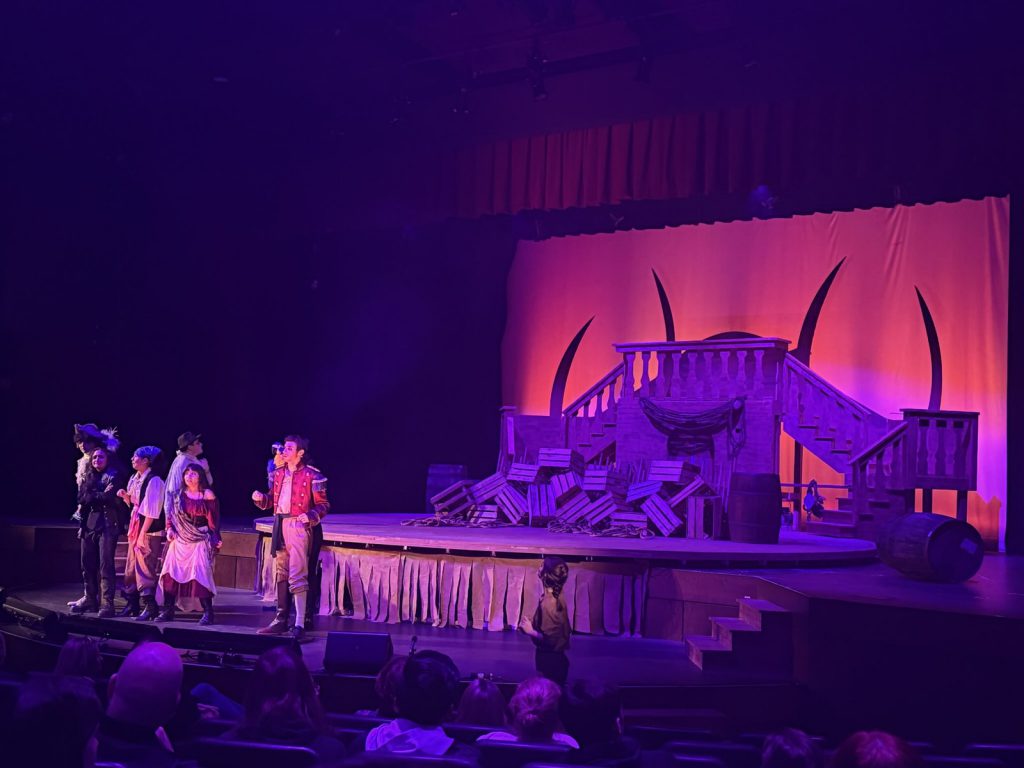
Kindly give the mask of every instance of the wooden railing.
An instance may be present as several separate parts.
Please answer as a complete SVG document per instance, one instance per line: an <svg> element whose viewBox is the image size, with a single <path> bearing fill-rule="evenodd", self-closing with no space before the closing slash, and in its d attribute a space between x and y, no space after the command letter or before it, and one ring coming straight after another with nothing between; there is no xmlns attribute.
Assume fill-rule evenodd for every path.
<svg viewBox="0 0 1024 768"><path fill-rule="evenodd" d="M785 371L781 390L782 408L787 430L791 435L798 436L799 431L813 429L820 435L832 438L834 447L856 453L887 430L888 420L838 389L791 355L787 355L785 362Z"/></svg>
<svg viewBox="0 0 1024 768"><path fill-rule="evenodd" d="M599 415L608 410L612 410L621 393L621 385L623 373L623 366L621 363L616 366L563 410L563 417ZM619 391L617 397L616 387Z"/></svg>
<svg viewBox="0 0 1024 768"><path fill-rule="evenodd" d="M902 409L905 423L908 427L908 441L910 448L906 470L907 479L913 488L927 489L975 490L977 478L978 413L974 412L910 409Z"/></svg>
<svg viewBox="0 0 1024 768"><path fill-rule="evenodd" d="M867 514L870 500L882 491L904 491L914 487L907 482L906 463L908 442L907 437L909 425L904 422L899 424L873 443L851 458L850 462L852 474L851 497L854 501L855 522Z"/></svg>
<svg viewBox="0 0 1024 768"><path fill-rule="evenodd" d="M623 374L622 397L628 399L635 397L670 398L685 400L723 400L742 395L774 397L779 377L779 369L788 347L788 340L767 337L745 337L733 339L693 341L616 344L615 348L623 357Z"/></svg>

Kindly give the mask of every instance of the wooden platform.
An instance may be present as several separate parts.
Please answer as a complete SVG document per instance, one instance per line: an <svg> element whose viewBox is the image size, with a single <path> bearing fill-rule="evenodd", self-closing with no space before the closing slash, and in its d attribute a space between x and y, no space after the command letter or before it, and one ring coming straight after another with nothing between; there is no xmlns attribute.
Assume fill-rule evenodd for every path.
<svg viewBox="0 0 1024 768"><path fill-rule="evenodd" d="M783 530L778 545L742 544L737 542L657 537L643 539L588 536L584 534L551 533L545 529L519 526L489 528L404 526L403 521L430 517L423 514L379 513L330 514L322 523L325 543L340 546L488 555L493 556L534 556L549 554L592 560L648 560L667 566L700 564L818 566L825 564L861 563L875 559L876 549L873 542L855 539L841 539ZM272 517L263 517L255 521L256 530L267 535L272 531Z"/></svg>

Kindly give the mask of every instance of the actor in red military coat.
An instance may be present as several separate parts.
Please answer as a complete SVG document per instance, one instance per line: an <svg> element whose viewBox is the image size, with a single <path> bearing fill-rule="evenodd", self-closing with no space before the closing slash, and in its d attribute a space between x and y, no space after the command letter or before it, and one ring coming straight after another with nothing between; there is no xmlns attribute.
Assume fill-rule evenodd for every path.
<svg viewBox="0 0 1024 768"><path fill-rule="evenodd" d="M275 559L275 575L278 610L274 620L269 626L258 631L262 634L281 634L288 631L288 597L290 592L295 601L297 619L290 633L299 640L304 635L303 618L306 613L306 600L309 587L309 556L313 538L312 532L329 510L326 488L327 479L318 471L304 464L308 441L299 435L291 435L285 438L282 455L285 463L273 472L273 486L270 494L254 491L251 498L260 510L273 510L275 518L272 548Z"/></svg>

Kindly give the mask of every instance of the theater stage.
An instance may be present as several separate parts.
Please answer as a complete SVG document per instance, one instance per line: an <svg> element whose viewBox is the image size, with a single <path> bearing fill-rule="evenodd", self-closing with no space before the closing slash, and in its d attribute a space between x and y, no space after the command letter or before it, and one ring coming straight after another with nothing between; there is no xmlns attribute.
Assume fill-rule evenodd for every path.
<svg viewBox="0 0 1024 768"><path fill-rule="evenodd" d="M431 519L433 515L392 513L346 513L330 515L322 522L325 544L372 549L412 550L422 552L477 554L481 556L541 556L550 554L589 560L649 560L664 565L714 563L765 565L777 563L786 565L862 562L875 558L875 545L868 541L820 536L783 529L778 544L751 544L723 541L654 536L642 539L550 532L546 529L521 526L487 527L455 527L403 525L405 521ZM267 535L272 531L272 516L255 520L256 531Z"/></svg>

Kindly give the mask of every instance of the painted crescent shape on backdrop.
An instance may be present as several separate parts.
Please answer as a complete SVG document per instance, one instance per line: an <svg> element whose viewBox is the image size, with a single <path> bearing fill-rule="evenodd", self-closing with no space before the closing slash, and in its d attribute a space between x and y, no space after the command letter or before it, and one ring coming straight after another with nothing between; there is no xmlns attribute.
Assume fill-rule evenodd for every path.
<svg viewBox="0 0 1024 768"><path fill-rule="evenodd" d="M656 271L652 268L652 272L658 293L665 327L665 341L672 342L676 340L672 310L667 294L661 281Z"/></svg>
<svg viewBox="0 0 1024 768"><path fill-rule="evenodd" d="M931 386L928 406L928 410L937 410L941 409L942 386L943 382L941 350L936 328L932 316L919 288L915 286L917 296L925 328L929 348L931 365Z"/></svg>
<svg viewBox="0 0 1024 768"><path fill-rule="evenodd" d="M834 279L845 261L845 256L832 270L820 286L807 310L800 332L797 345L790 353L800 362L809 366L811 347L816 327L823 306Z"/></svg>
<svg viewBox="0 0 1024 768"><path fill-rule="evenodd" d="M549 416L561 416L565 390L570 369L577 350L586 332L596 316L592 316L581 328L569 344L564 353L557 368L552 387L549 406Z"/></svg>

